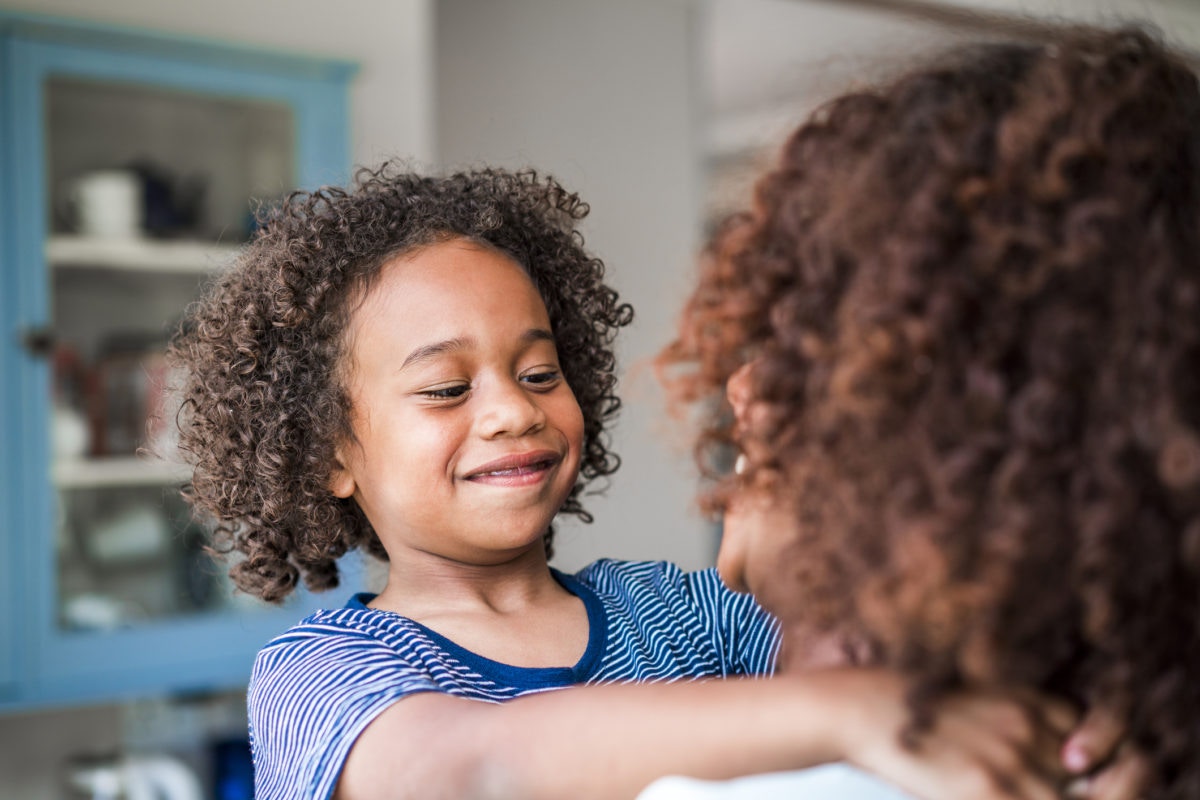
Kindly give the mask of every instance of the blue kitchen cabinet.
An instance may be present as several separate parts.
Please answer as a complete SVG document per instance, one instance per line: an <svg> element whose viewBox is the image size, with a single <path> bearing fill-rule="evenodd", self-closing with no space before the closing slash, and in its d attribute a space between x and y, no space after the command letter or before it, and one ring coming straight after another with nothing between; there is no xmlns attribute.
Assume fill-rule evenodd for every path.
<svg viewBox="0 0 1200 800"><path fill-rule="evenodd" d="M162 358L165 341L184 307L252 234L254 202L271 202L294 188L345 183L349 173L347 93L355 68L347 62L262 52L36 16L0 13L0 422L0 711L54 704L110 701L149 694L200 692L244 685L257 647L317 604L308 594L282 607L269 607L237 594L202 550L206 533L177 496L187 472L171 459L169 374Z"/></svg>

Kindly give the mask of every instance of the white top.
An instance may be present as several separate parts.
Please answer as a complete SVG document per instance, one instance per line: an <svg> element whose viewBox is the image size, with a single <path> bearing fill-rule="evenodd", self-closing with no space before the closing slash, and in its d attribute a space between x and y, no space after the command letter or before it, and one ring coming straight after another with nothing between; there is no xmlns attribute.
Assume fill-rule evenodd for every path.
<svg viewBox="0 0 1200 800"><path fill-rule="evenodd" d="M637 800L911 800L909 796L869 774L842 764L834 764L806 770L772 773L726 781L706 781L681 777L667 777L654 782L639 794Z"/></svg>

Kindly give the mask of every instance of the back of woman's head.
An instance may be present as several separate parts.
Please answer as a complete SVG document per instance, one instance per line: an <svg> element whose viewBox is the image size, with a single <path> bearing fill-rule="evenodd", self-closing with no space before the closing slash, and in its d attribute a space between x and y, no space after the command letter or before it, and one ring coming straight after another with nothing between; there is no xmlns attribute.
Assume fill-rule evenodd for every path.
<svg viewBox="0 0 1200 800"><path fill-rule="evenodd" d="M1045 44L990 45L962 52L878 90L847 95L828 104L790 137L778 165L758 185L754 211L731 221L715 239L668 361L692 362L697 368L679 383L689 400L720 389L733 371L752 359L751 386L763 412L753 431L714 421L707 442L737 442L757 457L742 481L773 475L794 501L799 533L772 579L794 605L774 609L797 634L842 629L864 638L877 656L935 688L968 682L1029 685L1128 710L1130 734L1153 758L1164 798L1200 797L1200 505L1200 91L1189 65L1145 32L1071 29Z"/></svg>

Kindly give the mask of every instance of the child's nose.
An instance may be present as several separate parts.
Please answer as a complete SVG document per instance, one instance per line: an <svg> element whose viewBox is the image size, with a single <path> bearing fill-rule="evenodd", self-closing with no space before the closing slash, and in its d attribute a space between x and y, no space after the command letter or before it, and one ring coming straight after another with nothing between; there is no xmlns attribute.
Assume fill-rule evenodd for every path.
<svg viewBox="0 0 1200 800"><path fill-rule="evenodd" d="M545 412L525 388L518 381L502 381L493 386L486 403L479 404L482 410L479 419L480 433L486 438L493 438L499 436L520 436L540 430L545 424L546 419Z"/></svg>

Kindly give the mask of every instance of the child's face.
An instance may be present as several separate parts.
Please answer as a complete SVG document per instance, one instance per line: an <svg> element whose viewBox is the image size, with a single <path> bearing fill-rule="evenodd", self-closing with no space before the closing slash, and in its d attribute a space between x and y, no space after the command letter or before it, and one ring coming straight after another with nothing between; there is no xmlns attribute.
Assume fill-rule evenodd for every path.
<svg viewBox="0 0 1200 800"><path fill-rule="evenodd" d="M341 444L329 487L339 497L354 497L372 523L393 563L444 559L471 564L500 564L535 548L576 481L583 438L583 414L561 373L545 305L523 269L507 256L464 240L451 240L396 257L385 268L350 318L346 367L354 440Z"/></svg>

